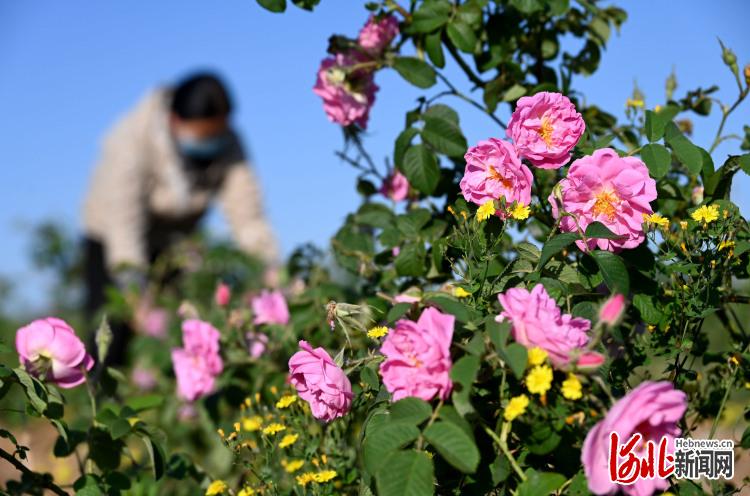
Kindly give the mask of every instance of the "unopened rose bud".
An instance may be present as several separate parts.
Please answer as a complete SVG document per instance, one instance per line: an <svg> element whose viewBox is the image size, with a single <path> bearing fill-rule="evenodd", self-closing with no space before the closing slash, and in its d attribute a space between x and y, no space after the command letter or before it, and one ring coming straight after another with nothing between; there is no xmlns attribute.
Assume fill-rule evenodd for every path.
<svg viewBox="0 0 750 496"><path fill-rule="evenodd" d="M747 86L750 87L750 64L747 64L744 69L744 73L745 81Z"/></svg>
<svg viewBox="0 0 750 496"><path fill-rule="evenodd" d="M222 282L217 285L214 296L215 303L219 306L223 307L228 305L231 298L231 290L229 286L225 283Z"/></svg>
<svg viewBox="0 0 750 496"><path fill-rule="evenodd" d="M579 371L589 371L599 368L605 361L605 357L600 353L592 351L586 351L572 361L575 365L575 369Z"/></svg>
<svg viewBox="0 0 750 496"><path fill-rule="evenodd" d="M719 40L722 50L722 57L723 61L730 69L736 75L738 75L738 67L737 60L736 56L732 50L727 47Z"/></svg>
<svg viewBox="0 0 750 496"><path fill-rule="evenodd" d="M615 294L608 299L602 306L599 311L599 321L610 327L617 325L624 313L626 306L625 296L621 294Z"/></svg>

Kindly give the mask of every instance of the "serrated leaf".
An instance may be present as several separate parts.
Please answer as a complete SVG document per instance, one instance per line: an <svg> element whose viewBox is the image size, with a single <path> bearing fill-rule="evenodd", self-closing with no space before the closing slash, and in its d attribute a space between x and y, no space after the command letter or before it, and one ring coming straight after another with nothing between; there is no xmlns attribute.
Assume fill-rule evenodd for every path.
<svg viewBox="0 0 750 496"><path fill-rule="evenodd" d="M595 221L590 224L587 227L584 234L589 239L593 238L600 239L619 239L625 236L615 234L606 226L602 223L598 221Z"/></svg>
<svg viewBox="0 0 750 496"><path fill-rule="evenodd" d="M404 173L411 185L423 193L429 195L435 190L440 178L440 170L435 157L433 153L422 144L418 144L409 148L405 154L402 167Z"/></svg>
<svg viewBox="0 0 750 496"><path fill-rule="evenodd" d="M700 173L702 168L703 162L702 154L699 148L692 143L688 138L686 138L673 122L669 122L665 129L665 139L674 152L677 158L688 170L692 175L696 175Z"/></svg>
<svg viewBox="0 0 750 496"><path fill-rule="evenodd" d="M405 80L418 87L424 89L429 88L436 83L436 74L433 68L428 64L422 60L415 57L397 57L394 61L392 66Z"/></svg>
<svg viewBox="0 0 750 496"><path fill-rule="evenodd" d="M376 475L376 482L379 496L429 496L434 494L434 469L432 460L423 452L410 450L395 452L384 462L382 469Z"/></svg>
<svg viewBox="0 0 750 496"><path fill-rule="evenodd" d="M425 50L429 58L436 67L441 68L445 67L445 59L442 47L441 34L439 31L425 36Z"/></svg>
<svg viewBox="0 0 750 496"><path fill-rule="evenodd" d="M630 288L630 282L628 273L622 258L612 252L606 251L596 250L589 253L596 262L605 283L611 291L627 295Z"/></svg>
<svg viewBox="0 0 750 496"><path fill-rule="evenodd" d="M671 163L671 154L662 144L652 143L644 146L641 150L641 157L647 166L652 177L658 179L666 175L669 170Z"/></svg>
<svg viewBox="0 0 750 496"><path fill-rule="evenodd" d="M416 426L429 418L432 414L432 407L425 401L415 397L406 397L392 404L390 408L391 419L394 421L403 421L412 424Z"/></svg>
<svg viewBox="0 0 750 496"><path fill-rule="evenodd" d="M461 21L460 18L457 18L447 26L446 33L453 44L461 51L468 53L473 53L475 50L477 42L477 37L472 27L468 24Z"/></svg>
<svg viewBox="0 0 750 496"><path fill-rule="evenodd" d="M527 480L521 483L518 487L518 496L545 496L551 494L562 486L565 482L566 478L560 474L540 472L531 469L526 472Z"/></svg>
<svg viewBox="0 0 750 496"><path fill-rule="evenodd" d="M363 456L365 466L370 473L376 473L386 460L388 455L414 441L419 437L420 432L418 428L410 422L400 421L388 421L367 432L363 445Z"/></svg>
<svg viewBox="0 0 750 496"><path fill-rule="evenodd" d="M402 247L394 263L397 273L402 276L407 276L418 277L424 274L425 270L425 265L426 249L422 242L413 242Z"/></svg>
<svg viewBox="0 0 750 496"><path fill-rule="evenodd" d="M438 452L441 456L453 466L462 472L467 473L475 473L480 459L480 455L474 440L461 429L452 423L443 421L437 421L425 429L423 433L425 438Z"/></svg>
<svg viewBox="0 0 750 496"><path fill-rule="evenodd" d="M257 3L265 9L275 13L283 13L286 9L286 0L257 0Z"/></svg>
<svg viewBox="0 0 750 496"><path fill-rule="evenodd" d="M440 118L435 118L424 115L425 126L422 130L422 138L437 151L451 157L462 157L466 152L468 146L466 139L457 125L447 120Z"/></svg>
<svg viewBox="0 0 750 496"><path fill-rule="evenodd" d="M542 249L539 262L539 266L542 267L555 255L564 249L578 239L579 239L579 235L576 233L563 233L555 236L545 243Z"/></svg>
<svg viewBox="0 0 750 496"><path fill-rule="evenodd" d="M497 350L501 357L511 369L513 373L518 379L522 379L527 363L528 353L526 348L522 345L518 343L511 343L503 349Z"/></svg>

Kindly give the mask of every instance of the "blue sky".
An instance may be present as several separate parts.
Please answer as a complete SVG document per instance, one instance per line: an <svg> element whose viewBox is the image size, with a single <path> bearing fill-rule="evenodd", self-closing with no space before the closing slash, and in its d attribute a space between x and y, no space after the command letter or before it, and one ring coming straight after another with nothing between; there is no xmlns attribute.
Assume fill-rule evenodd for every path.
<svg viewBox="0 0 750 496"><path fill-rule="evenodd" d="M2 159L0 183L0 273L16 281L18 293L13 308L24 311L40 305L49 282L32 271L27 259L29 227L45 219L55 219L78 230L80 207L103 135L111 124L154 86L173 81L194 68L212 68L226 75L239 106L234 122L248 144L265 191L267 211L286 253L308 239L322 246L359 201L353 187L354 171L333 156L342 143L340 129L326 120L318 98L311 91L317 67L325 53L328 36L334 32L354 36L367 16L362 0L325 0L313 14L292 7L284 16L263 11L253 0L177 0L113 2L37 0L0 3L0 91ZM620 34L612 37L599 71L589 78L578 78L573 85L587 96L587 100L621 116L636 79L650 106L663 101L665 79L674 66L681 90L718 83L725 101L734 96L737 88L721 61L717 35L736 51L741 64L750 63L750 36L746 35L750 4L742 0L721 1L685 0L678 2L623 1L619 3L630 15ZM404 83L394 72L386 70L376 76L380 90L370 120L368 146L379 162L391 153L393 140L403 126L404 112L422 92ZM458 101L447 101L461 111L463 129L470 143L503 133L488 118ZM717 117L695 119L694 141L707 148L719 122ZM746 215L750 210L750 180L743 175L733 193ZM747 105L729 121L727 129L739 132L743 123L750 123ZM736 149L736 141L716 151L715 162ZM226 229L219 215L211 213L209 224L220 232ZM458 75L451 66L445 73Z"/></svg>

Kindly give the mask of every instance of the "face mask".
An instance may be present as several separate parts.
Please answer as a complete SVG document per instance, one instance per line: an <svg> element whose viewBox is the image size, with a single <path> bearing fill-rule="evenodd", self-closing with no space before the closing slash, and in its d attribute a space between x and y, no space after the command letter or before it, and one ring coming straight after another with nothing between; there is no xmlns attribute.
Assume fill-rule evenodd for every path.
<svg viewBox="0 0 750 496"><path fill-rule="evenodd" d="M223 134L218 136L203 139L187 138L177 138L177 147L182 155L189 158L203 160L212 159L218 156L226 147L229 141L228 135Z"/></svg>

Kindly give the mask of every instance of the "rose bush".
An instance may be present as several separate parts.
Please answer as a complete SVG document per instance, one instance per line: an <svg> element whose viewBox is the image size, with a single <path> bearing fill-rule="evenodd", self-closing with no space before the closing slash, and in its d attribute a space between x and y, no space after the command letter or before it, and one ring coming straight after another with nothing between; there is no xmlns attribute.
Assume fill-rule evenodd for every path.
<svg viewBox="0 0 750 496"><path fill-rule="evenodd" d="M106 311L113 320L131 320L135 331L123 367L106 365L112 335L106 322L97 330L95 367L60 321L47 319L17 330L19 366L0 367L3 401L22 404L31 415L51 421L59 435L53 454L78 466L70 485L21 464L27 449L3 429L15 452L0 451L21 473L10 492L75 489L83 494L379 494L383 495L476 494L650 494L667 489L674 494L730 494L741 489L743 480L644 480L621 489L608 478L608 435L614 429L623 439L637 433L650 440L680 436L732 438L741 449L750 447L747 427L750 341L747 325L750 230L730 196L734 175L750 172L749 140L719 163L714 150L724 140L726 119L750 94L750 67L741 72L735 54L722 45L722 56L738 89L734 101L719 104L721 123L714 140L702 147L690 140L691 117L712 112L716 88L690 90L679 98L673 75L659 104L648 108L641 93L627 101L626 123L586 101L574 88L575 76L595 72L610 32L626 20L625 11L590 1L574 5L564 1L413 0L408 6L389 0L369 3L364 28L331 38L313 86L330 121L344 127L345 149L338 156L355 167L362 203L332 238L333 268L322 251L302 246L287 261L281 288L263 287L261 267L225 248L186 243L152 267L147 309L139 292L114 293ZM406 114L404 129L394 135L393 156L380 165L366 152L366 129L380 70L392 70L427 93ZM470 148L451 98L488 118L497 131ZM62 396L54 384L64 375L77 384ZM469 82L448 79L443 69L451 63ZM269 10L284 11L285 0L260 0ZM565 36L581 39L580 50L563 49ZM312 10L317 0L298 0L293 3Z"/></svg>

